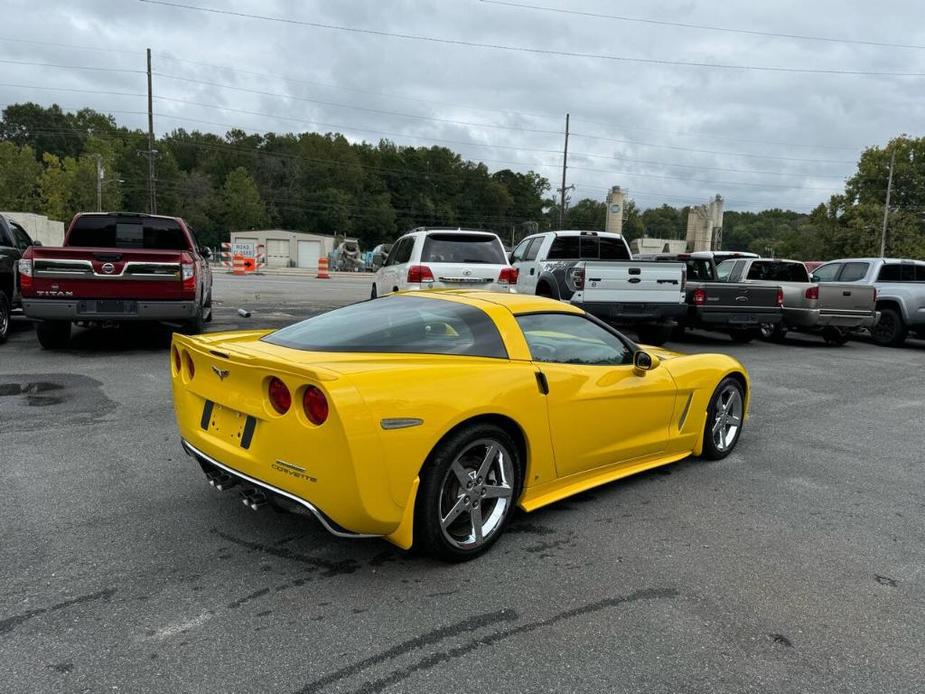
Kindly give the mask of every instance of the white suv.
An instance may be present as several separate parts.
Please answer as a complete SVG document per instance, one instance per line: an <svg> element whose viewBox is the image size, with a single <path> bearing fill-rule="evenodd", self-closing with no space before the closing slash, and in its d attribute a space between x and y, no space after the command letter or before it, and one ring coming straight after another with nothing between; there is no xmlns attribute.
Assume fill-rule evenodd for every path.
<svg viewBox="0 0 925 694"><path fill-rule="evenodd" d="M513 292L517 279L517 270L510 265L499 237L495 233L481 231L417 228L395 241L383 266L377 270L371 293L373 299L396 291L447 288L466 288L505 292Z"/></svg>

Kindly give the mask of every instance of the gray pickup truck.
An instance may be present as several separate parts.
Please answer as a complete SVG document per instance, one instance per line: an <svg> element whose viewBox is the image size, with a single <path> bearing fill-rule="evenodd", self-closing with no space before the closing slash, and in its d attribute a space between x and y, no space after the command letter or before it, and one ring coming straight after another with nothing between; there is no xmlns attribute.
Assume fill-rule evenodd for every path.
<svg viewBox="0 0 925 694"><path fill-rule="evenodd" d="M682 333L686 329L700 329L728 333L734 342L747 343L761 334L761 325L777 326L783 319L783 289L776 285L759 285L729 282L717 272L717 262L731 258L758 257L753 254L742 255L726 252L701 251L690 253L635 256L640 260L644 259L659 262L684 263L687 269L686 301L688 311L679 321L675 333ZM724 271L730 270L732 265L724 266Z"/></svg>
<svg viewBox="0 0 925 694"><path fill-rule="evenodd" d="M870 330L873 340L883 346L897 346L902 345L910 331L925 340L925 261L905 259L879 258L848 258L831 261L814 269L812 276L813 281L822 283L837 282L845 284L871 286L876 289L876 308L880 315L878 322Z"/></svg>
<svg viewBox="0 0 925 694"><path fill-rule="evenodd" d="M778 286L783 290L783 321L776 326L762 325L763 336L774 341L782 341L788 330L820 334L828 343L839 344L846 342L850 333L859 329L872 327L878 321L875 305L876 293L873 287L847 283L829 283L821 284L812 282L803 262L781 259L727 259L718 266L718 274L731 282L743 282L747 284Z"/></svg>

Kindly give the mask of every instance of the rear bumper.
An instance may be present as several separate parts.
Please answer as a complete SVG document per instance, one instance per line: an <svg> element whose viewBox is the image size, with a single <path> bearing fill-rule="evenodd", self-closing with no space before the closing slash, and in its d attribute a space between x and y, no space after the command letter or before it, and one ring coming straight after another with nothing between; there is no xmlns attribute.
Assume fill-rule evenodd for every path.
<svg viewBox="0 0 925 694"><path fill-rule="evenodd" d="M304 508L314 516L328 532L338 537L357 538L382 537L382 536L357 533L344 529L315 506L308 501L282 489L257 479L237 470L197 449L185 440L181 438L181 443L185 452L205 468L210 466L227 473L236 479L239 483L261 489L282 497Z"/></svg>
<svg viewBox="0 0 925 694"><path fill-rule="evenodd" d="M869 328L876 324L880 314L874 311L862 311L818 309L784 308L784 313L784 323L789 327L807 329L834 327L845 329L852 329Z"/></svg>
<svg viewBox="0 0 925 694"><path fill-rule="evenodd" d="M705 309L697 307L692 313L695 324L708 325L714 327L742 328L755 327L761 324L770 324L775 325L781 322L783 315L782 310L777 307L769 307L765 308L757 307L738 309L734 307L724 307L712 309Z"/></svg>
<svg viewBox="0 0 925 694"><path fill-rule="evenodd" d="M573 305L607 322L623 325L658 324L673 324L679 319L683 318L688 309L687 304L681 303L590 303L571 301Z"/></svg>
<svg viewBox="0 0 925 694"><path fill-rule="evenodd" d="M166 321L177 320L190 320L195 317L198 306L197 301L162 301L128 300L123 301L123 311L98 310L96 299L39 299L29 298L23 300L23 310L27 317L48 320L88 321L103 320L109 321L162 320Z"/></svg>

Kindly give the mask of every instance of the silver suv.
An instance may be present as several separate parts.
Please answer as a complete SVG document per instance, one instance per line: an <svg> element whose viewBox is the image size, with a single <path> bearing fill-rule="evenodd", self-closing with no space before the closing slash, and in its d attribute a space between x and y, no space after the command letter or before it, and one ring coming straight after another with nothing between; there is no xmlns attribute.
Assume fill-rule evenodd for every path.
<svg viewBox="0 0 925 694"><path fill-rule="evenodd" d="M876 307L880 314L879 322L870 330L874 341L881 345L898 346L902 344L910 331L925 339L925 261L904 259L880 258L848 258L829 262L814 269L812 277L815 282L855 283L873 285L877 292Z"/></svg>

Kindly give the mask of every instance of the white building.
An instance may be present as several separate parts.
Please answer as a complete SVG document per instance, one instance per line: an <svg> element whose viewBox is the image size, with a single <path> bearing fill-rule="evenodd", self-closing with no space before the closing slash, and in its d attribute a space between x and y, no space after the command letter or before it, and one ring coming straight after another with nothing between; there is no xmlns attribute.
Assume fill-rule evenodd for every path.
<svg viewBox="0 0 925 694"><path fill-rule="evenodd" d="M20 224L33 240L39 241L43 246L59 246L63 244L65 231L63 221L50 220L47 216L31 213L0 211L0 215Z"/></svg>
<svg viewBox="0 0 925 694"><path fill-rule="evenodd" d="M273 229L268 230L259 230L232 232L230 238L231 243L252 244L254 249L263 244L268 267L289 267L316 268L320 257L327 257L334 251L336 244L334 236L319 234ZM357 239L346 239L353 241Z"/></svg>

